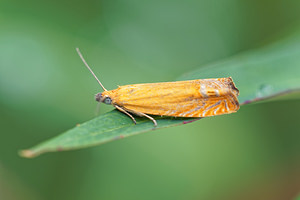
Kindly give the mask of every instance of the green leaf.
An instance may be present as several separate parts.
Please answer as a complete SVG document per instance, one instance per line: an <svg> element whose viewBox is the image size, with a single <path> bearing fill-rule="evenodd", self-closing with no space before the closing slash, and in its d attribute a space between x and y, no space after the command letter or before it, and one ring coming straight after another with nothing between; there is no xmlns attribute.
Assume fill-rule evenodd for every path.
<svg viewBox="0 0 300 200"><path fill-rule="evenodd" d="M74 128L62 134L39 145L29 150L24 150L20 152L23 157L33 157L45 152L54 151L59 151L68 150L87 147L101 144L137 134L161 128L168 127L191 122L198 119L191 119L161 117L157 118L156 117L158 124L157 128L154 128L153 122L147 118L135 117L137 124L135 125L131 119L126 115L114 109L113 111L106 113L87 122L78 125Z"/></svg>
<svg viewBox="0 0 300 200"><path fill-rule="evenodd" d="M189 80L203 78L232 77L237 87L240 91L239 98L241 105L270 98L278 95L300 90L300 34L296 33L278 42L260 49L247 52L233 57L220 62L215 63L186 74L177 80ZM114 110L80 125L58 136L36 146L30 149L21 151L20 155L26 157L34 157L42 153L75 149L88 147L97 145L112 141L137 134L157 129L188 123L197 119L186 118L156 117L158 125L155 129L151 120L137 117L137 125L134 125L130 118L119 112Z"/></svg>
<svg viewBox="0 0 300 200"><path fill-rule="evenodd" d="M293 200L300 200L300 193L299 196L298 196Z"/></svg>

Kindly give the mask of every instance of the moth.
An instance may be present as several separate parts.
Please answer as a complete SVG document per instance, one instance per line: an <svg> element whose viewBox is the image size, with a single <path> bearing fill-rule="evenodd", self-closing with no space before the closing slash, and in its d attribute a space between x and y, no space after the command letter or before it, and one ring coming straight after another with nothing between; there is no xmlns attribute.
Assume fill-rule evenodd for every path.
<svg viewBox="0 0 300 200"><path fill-rule="evenodd" d="M117 109L130 117L136 125L136 121L133 115L149 118L157 127L157 123L155 119L149 115L169 116L180 117L189 117L198 118L233 113L239 109L239 103L238 99L239 91L236 87L231 77L225 78L204 79L170 82L149 83L120 86L116 89L108 91L103 85L91 69L83 57L78 48L77 51L82 61L98 82L104 91L99 93L95 97L96 101L112 105Z"/></svg>

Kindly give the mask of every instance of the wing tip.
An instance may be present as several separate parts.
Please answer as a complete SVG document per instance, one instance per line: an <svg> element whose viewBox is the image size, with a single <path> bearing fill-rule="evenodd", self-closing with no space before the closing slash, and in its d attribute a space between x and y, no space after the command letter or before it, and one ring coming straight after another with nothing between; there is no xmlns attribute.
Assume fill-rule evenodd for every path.
<svg viewBox="0 0 300 200"><path fill-rule="evenodd" d="M234 92L236 96L239 96L239 91L237 87L236 87L234 82L233 81L232 77L228 77L228 81L229 79L228 84L230 86L230 90L231 88Z"/></svg>

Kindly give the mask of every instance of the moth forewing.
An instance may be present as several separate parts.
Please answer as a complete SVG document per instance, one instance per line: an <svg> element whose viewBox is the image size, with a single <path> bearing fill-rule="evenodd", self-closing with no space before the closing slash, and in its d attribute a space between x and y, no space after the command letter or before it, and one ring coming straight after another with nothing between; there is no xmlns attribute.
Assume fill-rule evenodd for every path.
<svg viewBox="0 0 300 200"><path fill-rule="evenodd" d="M165 116L188 117L204 117L225 114L235 112L239 109L239 105L237 97L238 93L239 93L231 78L220 78L218 79L202 79L185 81L154 83L129 85L121 86L114 90L104 92L101 94L109 96L112 100L112 103L121 107L125 110L132 113L140 113Z"/></svg>

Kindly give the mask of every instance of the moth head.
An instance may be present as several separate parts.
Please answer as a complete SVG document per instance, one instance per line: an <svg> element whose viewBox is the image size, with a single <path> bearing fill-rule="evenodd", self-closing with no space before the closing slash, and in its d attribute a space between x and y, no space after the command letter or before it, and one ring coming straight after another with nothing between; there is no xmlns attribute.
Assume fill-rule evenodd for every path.
<svg viewBox="0 0 300 200"><path fill-rule="evenodd" d="M96 101L105 103L106 104L111 104L112 102L111 98L107 95L103 95L102 93L98 93L97 95L96 93L95 99Z"/></svg>

